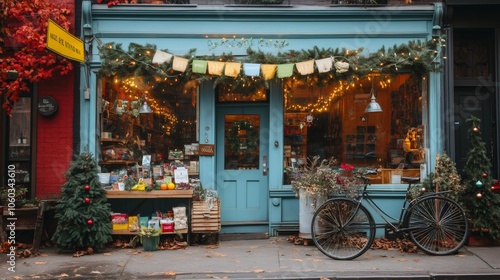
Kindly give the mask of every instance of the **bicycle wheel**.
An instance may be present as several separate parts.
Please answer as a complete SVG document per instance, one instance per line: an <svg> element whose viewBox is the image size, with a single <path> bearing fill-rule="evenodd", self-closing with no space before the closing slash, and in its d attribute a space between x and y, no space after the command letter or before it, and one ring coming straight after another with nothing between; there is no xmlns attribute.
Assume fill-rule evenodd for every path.
<svg viewBox="0 0 500 280"><path fill-rule="evenodd" d="M468 223L465 213L458 203L448 198L444 197L433 196L418 201L410 208L405 217L405 226L410 229L409 234L414 243L422 250L427 253L433 255L443 255L452 254L456 252L465 244L468 233Z"/></svg>
<svg viewBox="0 0 500 280"><path fill-rule="evenodd" d="M375 224L371 215L364 206L355 201L343 198L335 198L327 201L318 208L313 216L311 228L312 240L319 250L326 255L331 258L339 260L348 260L353 259L361 255L369 249L375 238Z"/></svg>

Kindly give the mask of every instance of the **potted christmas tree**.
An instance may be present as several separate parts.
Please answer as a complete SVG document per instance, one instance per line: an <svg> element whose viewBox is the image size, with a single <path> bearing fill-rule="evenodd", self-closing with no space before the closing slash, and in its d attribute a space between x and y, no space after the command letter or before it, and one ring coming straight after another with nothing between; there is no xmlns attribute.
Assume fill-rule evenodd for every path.
<svg viewBox="0 0 500 280"><path fill-rule="evenodd" d="M494 181L490 174L492 166L486 150L485 144L481 136L480 119L473 116L466 121L471 125L468 131L468 136L471 146L468 152L466 164L464 168L464 173L463 184L465 188L461 194L459 200L463 206L469 220L471 231L471 239L475 239L484 237L492 243L497 242L500 238L500 195L492 192L492 186ZM482 241L476 244L481 245ZM470 241L468 245L472 245Z"/></svg>
<svg viewBox="0 0 500 280"><path fill-rule="evenodd" d="M105 191L101 186L98 175L97 163L91 154L87 153L81 153L71 164L69 169L65 175L67 181L62 187L61 199L56 206L55 218L59 220L57 226L53 239L56 245L59 250L68 250L90 252L103 249L107 243L112 240L111 230L112 226L110 216L110 206L105 195Z"/></svg>

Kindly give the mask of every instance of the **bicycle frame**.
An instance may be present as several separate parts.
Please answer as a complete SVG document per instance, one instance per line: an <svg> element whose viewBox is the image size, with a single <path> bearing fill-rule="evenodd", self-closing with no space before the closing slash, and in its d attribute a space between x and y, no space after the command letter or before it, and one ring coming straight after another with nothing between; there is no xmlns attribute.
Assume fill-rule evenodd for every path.
<svg viewBox="0 0 500 280"><path fill-rule="evenodd" d="M423 199L429 197L437 196L441 196L442 194L451 192L450 190L446 191L442 191L438 192L425 194L414 199L410 199L409 192L412 183L410 182L406 191L406 195L401 209L399 219L394 218L382 210L373 199L372 199L367 191L369 185L369 178L363 176L364 184L363 189L361 193L357 199L352 200L356 201L360 206L364 200L377 214L380 217L390 226L392 230L397 233L402 232L408 232L417 228L406 227L408 228L403 227L404 219L407 213L410 208L410 206ZM376 228L381 228L385 225L375 224Z"/></svg>

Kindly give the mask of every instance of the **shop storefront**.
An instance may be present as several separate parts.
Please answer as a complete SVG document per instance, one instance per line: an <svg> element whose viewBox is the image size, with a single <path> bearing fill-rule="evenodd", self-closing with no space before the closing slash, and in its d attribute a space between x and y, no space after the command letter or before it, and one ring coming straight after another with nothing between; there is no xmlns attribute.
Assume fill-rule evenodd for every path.
<svg viewBox="0 0 500 280"><path fill-rule="evenodd" d="M402 7L271 7L248 8L217 5L119 5L115 7L83 1L83 29L91 56L89 67L82 67L82 86L88 94L81 97L81 149L89 149L97 155L102 171L119 181L124 175L155 180L168 178L182 179L174 170L185 167L188 179L199 181L204 189L215 190L220 199L222 232L267 232L274 235L281 231L298 229L298 200L291 189L288 171L305 165L312 156L336 159L340 162L377 171L372 180L374 195L391 203L404 195L405 185L401 183L401 176L425 177L432 168L435 154L442 148L440 136L440 72L428 71L439 63L439 57L431 64L419 64L425 57L436 53L419 42L431 41L440 23L441 5ZM389 49L393 50L390 66L384 59L374 60L373 55ZM295 56L305 58L298 62Z"/></svg>

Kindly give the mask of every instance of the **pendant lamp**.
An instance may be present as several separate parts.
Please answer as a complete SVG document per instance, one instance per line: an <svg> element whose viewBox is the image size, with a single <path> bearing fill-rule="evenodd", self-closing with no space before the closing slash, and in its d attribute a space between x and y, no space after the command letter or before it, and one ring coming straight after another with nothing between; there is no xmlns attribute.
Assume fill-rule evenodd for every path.
<svg viewBox="0 0 500 280"><path fill-rule="evenodd" d="M382 109L380 105L376 100L374 86L374 79L372 76L372 81L371 96L371 100L365 110L365 113L371 113L382 112Z"/></svg>

